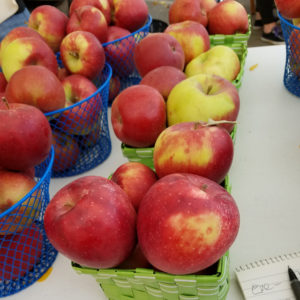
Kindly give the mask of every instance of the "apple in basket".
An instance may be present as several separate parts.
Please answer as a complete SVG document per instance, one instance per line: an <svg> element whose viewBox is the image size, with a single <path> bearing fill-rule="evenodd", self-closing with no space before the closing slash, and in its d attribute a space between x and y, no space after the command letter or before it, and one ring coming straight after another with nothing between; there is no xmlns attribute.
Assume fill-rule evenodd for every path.
<svg viewBox="0 0 300 300"><path fill-rule="evenodd" d="M0 93L4 93L7 85L7 80L6 80L4 75L3 72L0 72ZM1 99L0 101L2 101Z"/></svg>
<svg viewBox="0 0 300 300"><path fill-rule="evenodd" d="M109 86L109 103L112 103L115 98L119 93L121 88L121 83L120 79L118 75L113 75L111 78Z"/></svg>
<svg viewBox="0 0 300 300"><path fill-rule="evenodd" d="M38 108L43 112L49 112L63 108L65 105L66 99L62 83L55 74L53 74L50 70L43 66L35 65L29 65L20 69L13 74L8 83L5 93L6 100L10 103L22 103L34 106Z"/></svg>
<svg viewBox="0 0 300 300"><path fill-rule="evenodd" d="M51 243L59 252L78 264L88 267L97 268L110 268L116 266L126 259L135 247L136 239L136 213L124 190L118 185L110 180L100 176L85 176L71 182L58 191L51 200L46 209L44 217L44 224L46 233Z"/></svg>
<svg viewBox="0 0 300 300"><path fill-rule="evenodd" d="M299 1L295 0L275 0L275 4L278 10L282 16L288 19L299 18L300 18L300 5Z"/></svg>
<svg viewBox="0 0 300 300"><path fill-rule="evenodd" d="M155 144L153 154L154 167L158 176L162 177L172 173L193 173L210 179L219 183L223 181L231 166L233 158L234 148L232 138L226 129L213 125L196 122L183 122L171 126L165 129L159 136Z"/></svg>
<svg viewBox="0 0 300 300"><path fill-rule="evenodd" d="M218 2L215 0L201 0L201 7L206 13L207 15L209 11L216 6Z"/></svg>
<svg viewBox="0 0 300 300"><path fill-rule="evenodd" d="M223 120L232 121L236 121L238 115L240 103L239 94L237 89L231 82L226 79L216 75L204 74L198 74L184 80L177 84L172 90L167 101L167 116L168 126L183 122L198 121L207 122L211 119L217 121ZM234 126L234 123L227 122L219 125L231 132Z"/></svg>
<svg viewBox="0 0 300 300"><path fill-rule="evenodd" d="M127 145L133 147L148 147L153 146L158 136L166 127L166 105L164 100L160 93L155 89L149 86L143 85L134 85L126 88L116 97L111 106L111 121L114 132L118 139Z"/></svg>
<svg viewBox="0 0 300 300"><path fill-rule="evenodd" d="M202 176L186 173L173 173L158 180L148 191L140 204L137 220L137 229L139 244L142 251L151 265L164 272L178 275L198 272L212 265L222 257L233 243L238 233L240 222L239 210L232 196L221 186L215 182Z"/></svg>
<svg viewBox="0 0 300 300"><path fill-rule="evenodd" d="M52 139L51 127L45 115L37 108L30 105L15 103L11 103L6 105L0 105L0 157L0 166L7 169L14 170L25 170L41 163L47 158L51 149Z"/></svg>

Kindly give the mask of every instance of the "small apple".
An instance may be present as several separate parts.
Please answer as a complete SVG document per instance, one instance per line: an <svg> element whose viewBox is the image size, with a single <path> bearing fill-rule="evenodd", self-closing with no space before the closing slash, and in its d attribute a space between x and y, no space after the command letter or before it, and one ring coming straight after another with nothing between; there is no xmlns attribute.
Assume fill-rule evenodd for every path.
<svg viewBox="0 0 300 300"><path fill-rule="evenodd" d="M113 173L111 177L111 180L119 185L125 191L134 207L137 210L142 199L148 190L157 180L157 176L155 172L149 167L139 162L126 162L118 167Z"/></svg>
<svg viewBox="0 0 300 300"><path fill-rule="evenodd" d="M28 65L15 72L11 77L7 85L5 96L9 103L22 103L35 106L43 112L48 112L60 109L65 106L65 95L62 83L55 74L45 67L40 65Z"/></svg>
<svg viewBox="0 0 300 300"><path fill-rule="evenodd" d="M0 158L0 165L4 168L12 170L24 170L36 166L45 160L48 156L51 149L52 137L50 124L44 114L36 107L29 105L17 103L11 103L9 104L0 106Z"/></svg>
<svg viewBox="0 0 300 300"><path fill-rule="evenodd" d="M100 74L104 67L105 63L105 55L104 50L101 44L97 38L92 33L85 31L75 31L66 35L62 41L60 48L60 53L63 64L70 73L82 75L88 77L89 79L93 79Z"/></svg>
<svg viewBox="0 0 300 300"><path fill-rule="evenodd" d="M222 257L234 242L240 226L240 217L238 208L233 198L222 186L211 180L197 175L185 173L174 173L159 179L148 191L140 205L137 218L137 229L139 244L143 253L148 261L156 268L167 273L179 275L196 273L212 265Z"/></svg>
<svg viewBox="0 0 300 300"><path fill-rule="evenodd" d="M135 65L139 73L143 77L150 71L158 67L163 66L172 66L177 68L183 70L185 61L184 52L179 42L172 36L166 33L150 33L137 44L134 51L134 59Z"/></svg>
<svg viewBox="0 0 300 300"><path fill-rule="evenodd" d="M274 1L277 8L277 9L282 16L288 19L296 18L300 18L300 5L299 1L295 0L276 0Z"/></svg>
<svg viewBox="0 0 300 300"><path fill-rule="evenodd" d="M61 253L73 261L86 267L99 268L110 268L118 265L128 257L135 246L136 238L135 226L136 218L136 213L125 192L115 183L110 180L100 176L85 176L71 182L58 191L51 200L46 209L44 217L44 224L46 233L52 245Z"/></svg>
<svg viewBox="0 0 300 300"><path fill-rule="evenodd" d="M115 75L114 74L111 78L109 88L109 103L111 104L115 98L119 93L121 88L121 82L119 76Z"/></svg>
<svg viewBox="0 0 300 300"><path fill-rule="evenodd" d="M237 89L231 82L226 79L216 75L204 74L198 74L182 81L173 88L167 100L167 118L168 126L183 122L200 121L207 122L211 119L218 121L223 120L232 121L236 121L238 115L240 103L239 94ZM218 125L231 132L234 126L234 123L226 123Z"/></svg>
<svg viewBox="0 0 300 300"><path fill-rule="evenodd" d="M108 28L106 20L104 15L98 8L88 5L87 5L76 8L71 15L67 24L66 31L68 33L79 30L86 31L93 33L101 43L105 43L107 40Z"/></svg>
<svg viewBox="0 0 300 300"><path fill-rule="evenodd" d="M156 89L145 85L133 85L123 90L115 99L112 104L111 111L111 119L113 130L119 140L126 144L133 147L146 147L153 146L158 136L166 126L166 107L164 99Z"/></svg>
<svg viewBox="0 0 300 300"><path fill-rule="evenodd" d="M7 80L6 80L4 75L3 72L0 71L0 93L4 93L7 85Z"/></svg>
<svg viewBox="0 0 300 300"><path fill-rule="evenodd" d="M141 79L140 84L144 84L145 85L150 86L158 90L165 100L166 101L169 95L169 94L176 84L187 78L184 72L180 70L177 68L170 66L162 66L152 70L149 72Z"/></svg>
<svg viewBox="0 0 300 300"><path fill-rule="evenodd" d="M187 64L185 70L185 74L189 77L199 74L212 74L220 76L230 81L235 80L240 71L241 67L240 61L238 56L234 50L228 46L224 45L216 45L205 52L199 55Z"/></svg>

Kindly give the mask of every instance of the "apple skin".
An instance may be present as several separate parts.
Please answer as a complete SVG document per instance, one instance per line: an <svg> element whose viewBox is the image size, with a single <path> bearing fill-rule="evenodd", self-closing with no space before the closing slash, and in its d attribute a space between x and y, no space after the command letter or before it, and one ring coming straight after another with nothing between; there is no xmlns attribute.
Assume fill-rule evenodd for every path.
<svg viewBox="0 0 300 300"><path fill-rule="evenodd" d="M199 23L206 27L208 22L207 15L205 9L201 6L201 1L197 0L175 0L171 5L169 9L168 18L169 16L169 24L179 23L180 22L188 20L194 21Z"/></svg>
<svg viewBox="0 0 300 300"><path fill-rule="evenodd" d="M5 106L0 106L0 145L0 165L4 168L12 170L25 170L41 163L47 158L51 149L52 139L51 127L45 115L37 108L30 105L15 103L10 103L9 108Z"/></svg>
<svg viewBox="0 0 300 300"><path fill-rule="evenodd" d="M68 34L64 37L60 46L60 53L63 64L70 73L82 75L88 77L89 79L93 79L100 74L104 67L105 63L105 55L104 50L101 44L97 38L92 33L85 31L76 31Z"/></svg>
<svg viewBox="0 0 300 300"><path fill-rule="evenodd" d="M72 0L69 10L69 16L71 16L75 9L87 5L93 6L97 8L104 14L107 24L108 26L111 22L111 8L110 4L108 0Z"/></svg>
<svg viewBox="0 0 300 300"><path fill-rule="evenodd" d="M23 38L19 38L9 43L3 51L1 51L1 65L3 73L7 81L9 81L12 75L18 70L28 65L41 65L47 68L51 71L56 75L58 71L58 64L54 53L49 46L45 42L40 39L33 37L25 37Z"/></svg>
<svg viewBox="0 0 300 300"><path fill-rule="evenodd" d="M71 15L67 24L66 31L68 33L79 30L86 31L93 33L101 43L105 43L107 40L107 32L108 28L106 20L104 15L98 8L89 5L85 5L75 9Z"/></svg>
<svg viewBox="0 0 300 300"><path fill-rule="evenodd" d="M73 261L86 267L99 268L110 268L116 266L126 259L130 254L134 247L136 242L136 213L125 192L115 183L101 176L86 176L75 180L65 186L55 194L46 209L44 217L45 230L48 237L53 246L61 253Z"/></svg>
<svg viewBox="0 0 300 300"><path fill-rule="evenodd" d="M156 89L145 85L133 85L123 90L114 100L111 107L111 121L114 132L118 139L127 145L134 147L148 147L154 145L155 142L158 136L166 127L166 107L164 99Z"/></svg>
<svg viewBox="0 0 300 300"><path fill-rule="evenodd" d="M240 217L238 208L232 196L221 186L213 181L198 175L183 173L174 173L159 179L149 190L141 202L137 218L137 230L139 243L142 251L149 262L155 267L163 272L180 275L185 274L191 274L203 270L218 261L226 252L232 244L237 236L240 224Z"/></svg>
<svg viewBox="0 0 300 300"><path fill-rule="evenodd" d="M61 10L52 5L39 5L32 10L29 17L28 22L28 27L33 29L37 31L41 35L45 41L54 52L59 51L60 44L63 38L66 34L66 29L68 18Z"/></svg>
<svg viewBox="0 0 300 300"><path fill-rule="evenodd" d="M154 146L153 159L156 172L159 178L174 173L191 173L208 178L218 183L222 182L227 174L232 164L234 149L232 138L226 129L216 126L209 126L196 122L183 122L171 126L165 129L159 136Z"/></svg>
<svg viewBox="0 0 300 300"><path fill-rule="evenodd" d="M172 66L177 68L183 71L184 66L185 62L184 52L179 42L172 36L166 33L150 33L137 44L134 51L134 59L135 65L141 77L145 76L149 72L154 69L161 66Z"/></svg>
<svg viewBox="0 0 300 300"><path fill-rule="evenodd" d="M4 75L3 72L0 71L0 93L6 92L5 91L7 84L7 80L6 80Z"/></svg>
<svg viewBox="0 0 300 300"><path fill-rule="evenodd" d="M209 11L216 6L218 2L215 0L201 0L201 6L205 11L208 14Z"/></svg>
<svg viewBox="0 0 300 300"><path fill-rule="evenodd" d="M157 176L155 172L149 167L139 162L126 162L117 168L112 175L111 180L116 183L125 191L137 212L140 203L142 199L151 186L157 181Z"/></svg>
<svg viewBox="0 0 300 300"><path fill-rule="evenodd" d="M298 28L300 25L300 17L298 18L294 18L292 19L293 25L297 26Z"/></svg>
<svg viewBox="0 0 300 300"><path fill-rule="evenodd" d="M288 19L296 18L300 18L300 5L299 1L295 0L274 0L275 4L278 10L282 16Z"/></svg>
<svg viewBox="0 0 300 300"><path fill-rule="evenodd" d="M248 14L245 8L242 4L237 1L233 0L225 0L218 3L214 8L209 11L208 16L208 23L207 27L210 35L219 34L229 35L230 34L242 33L243 34L247 32L249 28Z"/></svg>
<svg viewBox="0 0 300 300"><path fill-rule="evenodd" d="M147 4L145 0L113 0L112 11L112 24L126 29L133 32L139 29L146 23L148 16L148 8Z"/></svg>
<svg viewBox="0 0 300 300"><path fill-rule="evenodd" d="M189 77L199 74L203 73L208 74L212 74L220 76L232 82L236 78L240 71L240 61L238 56L233 49L228 46L224 45L218 45L211 48L205 52L199 55L187 64L185 70L185 74Z"/></svg>
<svg viewBox="0 0 300 300"><path fill-rule="evenodd" d="M182 81L173 88L167 100L167 116L168 126L183 122L200 121L207 122L211 119L218 121L223 120L232 121L236 121L239 112L240 102L239 94L237 88L229 81L217 75L203 74L198 74ZM218 125L231 132L235 124L225 123Z"/></svg>
<svg viewBox="0 0 300 300"><path fill-rule="evenodd" d="M121 88L121 82L119 76L115 75L114 74L111 78L110 84L109 87L109 103L112 103L115 98L119 93Z"/></svg>
<svg viewBox="0 0 300 300"><path fill-rule="evenodd" d="M43 112L47 112L63 108L66 102L64 90L61 82L56 75L51 72L50 70L43 66L35 65L28 65L15 72L11 77L7 85L5 96L9 103L22 103L35 106Z"/></svg>
<svg viewBox="0 0 300 300"><path fill-rule="evenodd" d="M1 214L11 207L28 194L34 188L36 184L35 180L24 172L17 172L5 170L0 170L0 214ZM28 227L39 215L40 206L41 204L39 200L40 195L37 189L30 197L29 197L8 214L0 218L1 227L0 232L0 236L22 231L24 227Z"/></svg>
<svg viewBox="0 0 300 300"><path fill-rule="evenodd" d="M39 262L42 252L43 238L37 226L33 223L30 227L24 229L23 233L18 233L11 235L0 236L0 280L13 280L18 279L23 276L35 266Z"/></svg>
<svg viewBox="0 0 300 300"><path fill-rule="evenodd" d="M290 49L290 53L288 62L291 70L296 76L300 77L300 51L298 46L298 42L300 37L300 31L297 29L293 29L290 34L289 37L289 42L288 42Z"/></svg>
<svg viewBox="0 0 300 300"><path fill-rule="evenodd" d="M210 40L209 35L205 27L201 24L194 21L189 20L171 24L166 28L164 32L174 37L181 45L183 49L185 57L185 64L186 64L199 55L209 50L210 48Z"/></svg>
<svg viewBox="0 0 300 300"><path fill-rule="evenodd" d="M170 66L162 66L152 70L149 72L141 79L140 84L142 84L153 87L154 88L159 91L166 101L168 97L170 92L176 84L187 78L187 77L184 72L183 72L177 68Z"/></svg>

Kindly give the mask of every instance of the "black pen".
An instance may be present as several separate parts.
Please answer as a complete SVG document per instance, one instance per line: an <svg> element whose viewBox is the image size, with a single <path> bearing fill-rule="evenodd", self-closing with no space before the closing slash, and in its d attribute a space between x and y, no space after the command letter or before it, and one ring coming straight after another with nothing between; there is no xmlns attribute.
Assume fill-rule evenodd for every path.
<svg viewBox="0 0 300 300"><path fill-rule="evenodd" d="M288 271L290 282L291 287L295 296L296 300L300 300L300 282L293 270L289 267L288 266Z"/></svg>

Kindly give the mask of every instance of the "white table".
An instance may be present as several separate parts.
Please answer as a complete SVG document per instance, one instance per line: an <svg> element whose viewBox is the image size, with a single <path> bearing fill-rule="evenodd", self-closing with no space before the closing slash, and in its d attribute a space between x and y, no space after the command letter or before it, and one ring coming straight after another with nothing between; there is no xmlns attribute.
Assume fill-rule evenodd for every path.
<svg viewBox="0 0 300 300"><path fill-rule="evenodd" d="M241 221L240 231L230 251L230 262L231 285L227 300L242 300L242 295L234 275L234 268L257 259L270 257L287 252L292 252L300 249L300 150L300 99L288 92L283 85L283 76L285 60L285 46L271 46L265 47L249 48L240 95L241 104L236 137L234 161L230 171L230 181L232 185L232 193L240 209ZM70 261L59 254L50 275L45 281L36 283L22 291L5 299L10 300L60 300L65 299L80 300L84 299L93 300L107 300L94 278L84 275L77 275L70 265ZM107 177L117 166L127 161L122 155L119 142L111 129L112 151L108 159L102 164L84 175L99 175ZM66 184L83 175L60 179L52 179L50 186L50 197ZM251 72L249 68L255 64L259 65Z"/></svg>

